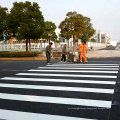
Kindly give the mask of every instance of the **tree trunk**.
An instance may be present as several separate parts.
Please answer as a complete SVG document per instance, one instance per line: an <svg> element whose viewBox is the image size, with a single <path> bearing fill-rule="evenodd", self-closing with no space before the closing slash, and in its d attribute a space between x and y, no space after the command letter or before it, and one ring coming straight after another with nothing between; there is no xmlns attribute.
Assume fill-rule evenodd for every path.
<svg viewBox="0 0 120 120"><path fill-rule="evenodd" d="M26 52L28 52L28 40L26 38Z"/></svg>
<svg viewBox="0 0 120 120"><path fill-rule="evenodd" d="M45 47L45 39L44 41L44 49Z"/></svg>
<svg viewBox="0 0 120 120"><path fill-rule="evenodd" d="M75 52L76 48L76 44L74 43L76 43L75 39L75 35L73 35L73 54Z"/></svg>
<svg viewBox="0 0 120 120"><path fill-rule="evenodd" d="M31 42L29 38L29 52L31 52Z"/></svg>
<svg viewBox="0 0 120 120"><path fill-rule="evenodd" d="M50 43L50 38L49 40L49 45Z"/></svg>

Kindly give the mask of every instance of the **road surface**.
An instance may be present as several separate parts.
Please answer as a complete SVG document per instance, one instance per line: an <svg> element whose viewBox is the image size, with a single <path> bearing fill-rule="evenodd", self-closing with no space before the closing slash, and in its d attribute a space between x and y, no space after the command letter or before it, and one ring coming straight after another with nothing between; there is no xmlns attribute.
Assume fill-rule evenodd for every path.
<svg viewBox="0 0 120 120"><path fill-rule="evenodd" d="M61 63L58 61L53 61L53 65L46 65L46 61L0 61L0 118L7 120L92 120L96 119L105 120L119 120L120 116L119 111L120 113L120 100L119 96L120 90L120 72L119 70L120 58L113 58L111 59L90 59L88 63Z"/></svg>

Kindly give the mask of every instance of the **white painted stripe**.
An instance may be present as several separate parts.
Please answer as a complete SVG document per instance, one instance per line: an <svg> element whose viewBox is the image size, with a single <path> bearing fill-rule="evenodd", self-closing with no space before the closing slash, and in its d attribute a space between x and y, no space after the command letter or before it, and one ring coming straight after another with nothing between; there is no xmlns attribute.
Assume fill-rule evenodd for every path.
<svg viewBox="0 0 120 120"><path fill-rule="evenodd" d="M64 79L52 79L38 78L25 78L11 77L3 77L5 78L1 78L1 80L11 80L24 81L36 81L49 82L60 82L73 83L84 83L97 84L106 84L110 85L108 84L115 85L116 83L116 81L99 81L93 80L95 81L91 80L76 80L66 79L68 80Z"/></svg>
<svg viewBox="0 0 120 120"><path fill-rule="evenodd" d="M36 113L22 112L14 111L10 110L6 110L0 109L0 117L1 119L10 120L94 120L92 119L79 118L71 117L62 116L54 115L42 114Z"/></svg>
<svg viewBox="0 0 120 120"><path fill-rule="evenodd" d="M119 66L91 66L79 65L74 65L74 66L75 67L97 67L110 68L119 68ZM63 64L59 65L55 64L57 65L45 65L48 66L67 66L68 67L73 65L65 65Z"/></svg>
<svg viewBox="0 0 120 120"><path fill-rule="evenodd" d="M15 75L25 75L29 76L27 75L32 76L53 76L66 77L89 77L92 78L90 77L95 78L117 78L117 76L113 76L101 75L82 75L68 74L45 74L41 73L43 74L33 73L19 73Z"/></svg>
<svg viewBox="0 0 120 120"><path fill-rule="evenodd" d="M0 83L0 87L6 87L13 88L17 88L32 89L37 89L42 90L40 89L45 90L55 90L66 91L70 91L85 92L89 92L100 93L104 93L113 94L114 93L114 89L105 89L91 88L76 87L67 87L61 86L63 87L59 86L50 86L36 85L27 85L13 84L8 84Z"/></svg>
<svg viewBox="0 0 120 120"><path fill-rule="evenodd" d="M41 70L35 69L37 70L34 69L30 69L32 70L27 70L29 71L42 72L69 72L82 73L118 73L118 71L87 71L83 70L85 71L81 70L82 71L78 70L79 71L71 70Z"/></svg>
<svg viewBox="0 0 120 120"><path fill-rule="evenodd" d="M48 97L40 96L24 95L8 94L4 93L0 93L0 98L4 99L15 100L26 101L35 102L50 103L61 104L76 105L89 106L100 107L107 108L111 108L111 105L112 101L106 101L98 100L82 99L67 98L53 97Z"/></svg>
<svg viewBox="0 0 120 120"><path fill-rule="evenodd" d="M120 70L117 68L81 68L81 67L79 68L75 68L71 67L72 68L68 67L67 68L61 67L39 67L37 68L44 69L68 69L72 70L70 69L81 70L88 70L86 69L91 70Z"/></svg>
<svg viewBox="0 0 120 120"><path fill-rule="evenodd" d="M91 65L101 65L99 66L103 65L107 65L108 67L108 65L113 66L119 66L119 64L78 64L74 63L76 64L72 64L66 63L68 64L63 63L57 64L59 63L55 63L52 65L86 65L84 66Z"/></svg>

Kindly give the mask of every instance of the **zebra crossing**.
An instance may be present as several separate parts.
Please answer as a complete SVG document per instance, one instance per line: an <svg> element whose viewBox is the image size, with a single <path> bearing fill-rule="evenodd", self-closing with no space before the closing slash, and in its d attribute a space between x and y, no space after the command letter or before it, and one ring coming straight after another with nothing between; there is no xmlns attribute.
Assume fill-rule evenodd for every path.
<svg viewBox="0 0 120 120"><path fill-rule="evenodd" d="M68 120L92 120L101 119L106 120L109 118L112 101L118 73L119 68L119 64L87 64L57 63L53 63L55 64L43 66L36 69L30 69L23 73L18 73L12 77L5 77L0 79L0 118L7 120L22 120L20 119L29 120L63 120L61 119Z"/></svg>

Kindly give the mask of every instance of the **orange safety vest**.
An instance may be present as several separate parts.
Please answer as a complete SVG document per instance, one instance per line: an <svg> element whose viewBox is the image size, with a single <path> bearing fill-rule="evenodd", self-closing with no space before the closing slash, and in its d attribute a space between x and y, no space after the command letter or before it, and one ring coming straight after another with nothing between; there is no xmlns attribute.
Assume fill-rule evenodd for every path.
<svg viewBox="0 0 120 120"><path fill-rule="evenodd" d="M79 46L78 49L80 49L80 52L86 52L87 50L87 48L85 44L83 46L83 44Z"/></svg>

